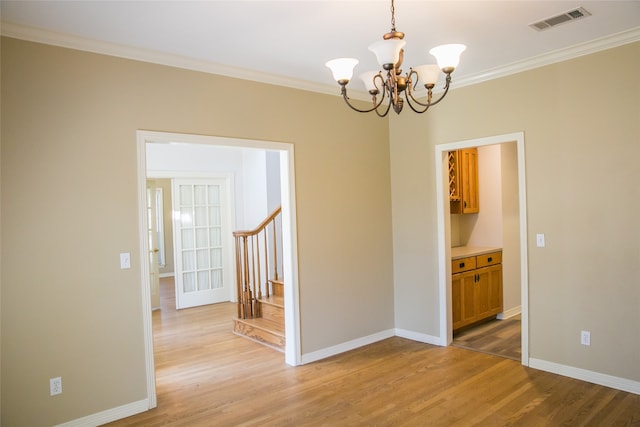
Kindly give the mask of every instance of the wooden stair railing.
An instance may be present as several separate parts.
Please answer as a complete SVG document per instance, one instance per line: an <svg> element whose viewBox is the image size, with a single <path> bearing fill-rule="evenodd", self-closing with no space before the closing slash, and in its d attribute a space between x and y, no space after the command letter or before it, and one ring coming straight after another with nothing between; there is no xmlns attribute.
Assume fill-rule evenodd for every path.
<svg viewBox="0 0 640 427"><path fill-rule="evenodd" d="M261 306L259 302L263 297L269 297L273 292L269 285L271 280L280 281L278 253L281 248L281 230L277 230L281 223L281 207L277 207L255 230L233 232L236 252L236 280L238 300L237 308L239 319L261 318Z"/></svg>

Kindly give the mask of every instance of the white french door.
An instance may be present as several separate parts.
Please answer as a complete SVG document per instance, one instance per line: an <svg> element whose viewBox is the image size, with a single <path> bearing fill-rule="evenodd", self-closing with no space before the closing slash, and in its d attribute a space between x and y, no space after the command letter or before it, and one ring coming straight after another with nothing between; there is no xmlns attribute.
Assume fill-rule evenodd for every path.
<svg viewBox="0 0 640 427"><path fill-rule="evenodd" d="M149 266L151 306L153 310L160 308L159 276L158 249L158 239L157 230L158 224L156 206L156 185L155 181L147 180L146 198L147 204L147 219L148 229L147 231L149 243Z"/></svg>
<svg viewBox="0 0 640 427"><path fill-rule="evenodd" d="M228 216L229 204L229 195L228 180L204 178L205 179L176 179L172 181L175 258L176 308L179 309L221 302L230 300L230 291L233 278L232 271L232 244L230 224Z"/></svg>

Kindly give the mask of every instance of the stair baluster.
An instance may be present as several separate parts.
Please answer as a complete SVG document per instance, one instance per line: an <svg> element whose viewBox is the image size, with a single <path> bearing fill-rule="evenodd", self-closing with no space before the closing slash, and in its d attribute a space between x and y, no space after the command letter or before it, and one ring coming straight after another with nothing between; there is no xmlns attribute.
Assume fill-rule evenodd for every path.
<svg viewBox="0 0 640 427"><path fill-rule="evenodd" d="M281 208L277 207L255 230L243 231L234 231L236 250L236 264L238 303L238 317L242 319L261 317L259 300L265 295L269 297L272 293L270 286L270 280L281 280L278 270L278 252L279 237L276 226L281 213ZM273 242L273 250L268 250L270 236ZM273 268L273 277L270 275Z"/></svg>

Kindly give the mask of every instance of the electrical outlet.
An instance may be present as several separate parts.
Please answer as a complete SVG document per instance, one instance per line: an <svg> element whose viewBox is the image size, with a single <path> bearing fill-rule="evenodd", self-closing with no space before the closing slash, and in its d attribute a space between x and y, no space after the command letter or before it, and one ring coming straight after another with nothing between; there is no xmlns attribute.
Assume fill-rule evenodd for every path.
<svg viewBox="0 0 640 427"><path fill-rule="evenodd" d="M50 381L50 396L58 395L62 393L62 381L61 377L57 377L55 378L51 378Z"/></svg>
<svg viewBox="0 0 640 427"><path fill-rule="evenodd" d="M581 344L586 346L590 346L590 331L581 331Z"/></svg>

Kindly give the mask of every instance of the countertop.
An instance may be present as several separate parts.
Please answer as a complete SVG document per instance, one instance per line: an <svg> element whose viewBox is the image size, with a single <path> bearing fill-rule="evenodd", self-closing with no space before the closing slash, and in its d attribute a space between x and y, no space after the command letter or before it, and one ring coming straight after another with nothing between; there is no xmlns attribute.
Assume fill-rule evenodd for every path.
<svg viewBox="0 0 640 427"><path fill-rule="evenodd" d="M498 251L502 251L502 248L496 247L488 247L466 246L460 246L451 248L451 259L454 260L467 257L475 256Z"/></svg>

